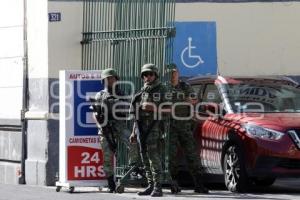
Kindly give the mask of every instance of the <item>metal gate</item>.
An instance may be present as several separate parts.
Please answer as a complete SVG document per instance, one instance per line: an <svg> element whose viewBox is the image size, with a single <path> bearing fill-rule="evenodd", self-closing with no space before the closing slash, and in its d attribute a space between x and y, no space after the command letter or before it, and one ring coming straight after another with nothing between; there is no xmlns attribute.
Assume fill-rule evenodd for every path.
<svg viewBox="0 0 300 200"><path fill-rule="evenodd" d="M166 72L167 66L172 62L172 49L173 39L175 35L174 21L175 7L175 0L85 0L83 6L83 23L82 46L82 69L88 70L95 69L104 69L110 67L115 68L121 76L122 80L133 81L137 89L141 87L140 72L141 66L146 63L155 63L159 68L162 80L166 78Z"/></svg>
<svg viewBox="0 0 300 200"><path fill-rule="evenodd" d="M128 91L125 86L126 93L136 92L141 86L142 82L140 76L141 65L148 63L153 63L158 66L160 73L160 79L164 81L168 80L167 68L172 63L172 53L173 39L175 35L174 19L175 11L175 0L85 0L83 6L83 21L82 46L82 69L87 70L92 70L105 69L111 67L115 68L121 76L121 80L134 82L135 87L135 91ZM128 158L125 147L119 144L118 149L116 176L121 177L126 173ZM167 147L163 153L164 158L163 167L165 172L168 172ZM166 180L167 175L164 172Z"/></svg>

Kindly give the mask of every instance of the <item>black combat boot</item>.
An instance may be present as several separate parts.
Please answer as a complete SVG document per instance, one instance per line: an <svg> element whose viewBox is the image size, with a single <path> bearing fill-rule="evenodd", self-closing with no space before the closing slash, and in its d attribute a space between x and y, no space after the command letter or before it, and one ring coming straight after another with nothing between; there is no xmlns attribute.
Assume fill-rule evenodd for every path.
<svg viewBox="0 0 300 200"><path fill-rule="evenodd" d="M154 186L154 188L151 194L152 197L159 197L163 196L162 187L160 183L156 183Z"/></svg>
<svg viewBox="0 0 300 200"><path fill-rule="evenodd" d="M172 180L171 185L171 192L172 194L176 194L181 192L181 188L179 186L178 182L176 180Z"/></svg>
<svg viewBox="0 0 300 200"><path fill-rule="evenodd" d="M143 191L136 193L141 196L150 195L152 193L153 189L154 188L153 183L149 183L147 188Z"/></svg>
<svg viewBox="0 0 300 200"><path fill-rule="evenodd" d="M202 182L203 176L199 174L200 175L196 175L195 179L194 177L194 182L195 186L194 191L195 193L199 193L208 194L209 192L209 191L203 184L203 180Z"/></svg>
<svg viewBox="0 0 300 200"><path fill-rule="evenodd" d="M110 176L107 178L109 191L111 193L115 192L116 188L116 185L114 180L114 176L112 176L114 175Z"/></svg>
<svg viewBox="0 0 300 200"><path fill-rule="evenodd" d="M176 194L181 192L181 188L180 188L177 180L177 176L170 176L172 177L171 184L171 192L172 194Z"/></svg>

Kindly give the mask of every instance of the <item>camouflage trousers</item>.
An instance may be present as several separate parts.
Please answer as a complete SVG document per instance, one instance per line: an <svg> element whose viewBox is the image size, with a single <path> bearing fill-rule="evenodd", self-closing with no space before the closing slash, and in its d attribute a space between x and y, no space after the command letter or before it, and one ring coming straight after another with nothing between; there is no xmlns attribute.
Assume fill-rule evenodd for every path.
<svg viewBox="0 0 300 200"><path fill-rule="evenodd" d="M196 143L191 130L191 122L189 121L183 121L171 120L170 130L169 145L169 168L170 174L173 178L177 176L178 170L178 161L177 154L178 146L180 146L183 151L186 161L189 170L192 176L195 177L200 174L201 174L201 168L199 156L197 152Z"/></svg>
<svg viewBox="0 0 300 200"><path fill-rule="evenodd" d="M112 130L117 143L121 143L125 145L128 149L129 159L129 164L135 162L140 159L139 158L138 152L137 150L137 146L133 144L130 144L129 139L131 132L126 126L126 123L121 121L112 121L108 122L112 124ZM106 138L100 133L100 139L101 147L103 151L104 161L103 167L107 177L114 175L114 154L111 150L109 146L109 144Z"/></svg>
<svg viewBox="0 0 300 200"><path fill-rule="evenodd" d="M154 184L161 183L162 179L162 174L161 151L161 139L159 125L158 121L154 124L152 120L143 120L139 127L139 129L143 129L138 134L138 141L142 162L146 173L146 177L149 184Z"/></svg>

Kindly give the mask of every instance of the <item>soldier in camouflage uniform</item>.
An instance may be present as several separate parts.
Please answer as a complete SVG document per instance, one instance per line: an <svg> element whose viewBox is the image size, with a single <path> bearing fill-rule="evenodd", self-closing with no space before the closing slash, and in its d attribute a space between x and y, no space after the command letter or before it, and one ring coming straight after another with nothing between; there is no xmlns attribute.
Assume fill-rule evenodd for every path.
<svg viewBox="0 0 300 200"><path fill-rule="evenodd" d="M160 152L161 146L160 147L161 141L160 120L155 117L158 113L157 109L160 103L164 102L164 96L166 89L160 82L158 78L158 71L157 67L153 64L145 64L142 68L141 73L141 77L144 82L144 86L139 93L136 94L133 100L133 107L135 111L139 111L136 115L136 120L134 125L134 129L130 138L132 142L137 135L137 140L140 148L140 152L146 175L148 182L148 187L143 191L138 193L138 195L150 195L153 197L159 197L163 195L161 183L162 179L162 169L161 156ZM134 130L137 129L138 131Z"/></svg>
<svg viewBox="0 0 300 200"><path fill-rule="evenodd" d="M194 192L198 193L208 193L208 189L203 186L202 179L201 167L199 157L197 154L197 150L194 137L193 139L192 129L191 126L192 120L176 119L172 115L170 125L170 148L169 163L170 173L173 180L176 184L177 180L178 170L178 161L176 158L178 144L184 152L188 167L192 175L195 186ZM173 100L173 103L181 103L179 102L187 103L192 105L197 103L196 95L194 95L192 87L188 84L180 80L177 69L173 69L171 77L171 88ZM192 111L190 105L181 105L175 104L175 113L176 117L189 117Z"/></svg>
<svg viewBox="0 0 300 200"><path fill-rule="evenodd" d="M117 149L117 142L120 141L126 145L129 149L129 155L133 157L137 154L136 149L129 142L129 137L131 133L126 127L126 120L118 120L114 118L114 114L118 117L126 118L126 113L113 113L112 107L116 102L125 101L127 99L120 99L121 96L124 96L124 94L118 87L114 85L119 79L119 78L115 70L111 68L109 68L102 71L101 77L105 82L105 88L96 94L95 99L99 106L105 107L108 109L104 109L104 117L107 121L107 125L101 125L97 119L96 115L101 113L94 113L94 117L98 127L99 127L99 131L101 146L103 150L104 154L104 169L108 182L109 192L115 192L116 185L114 180L114 176L113 159ZM108 131L105 133L104 129L108 127Z"/></svg>

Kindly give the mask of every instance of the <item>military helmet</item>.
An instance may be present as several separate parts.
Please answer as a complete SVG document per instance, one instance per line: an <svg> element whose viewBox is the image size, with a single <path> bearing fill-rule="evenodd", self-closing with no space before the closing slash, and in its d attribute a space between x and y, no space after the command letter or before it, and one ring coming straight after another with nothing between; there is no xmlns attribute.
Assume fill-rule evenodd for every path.
<svg viewBox="0 0 300 200"><path fill-rule="evenodd" d="M108 69L103 70L101 74L101 79L104 79L108 77L113 76L117 78L115 79L119 79L119 77L116 71L112 68L108 68Z"/></svg>
<svg viewBox="0 0 300 200"><path fill-rule="evenodd" d="M146 72L154 72L157 77L158 77L158 68L154 65L156 64L149 63L144 65L143 64L141 71L141 77L143 77L143 73Z"/></svg>

